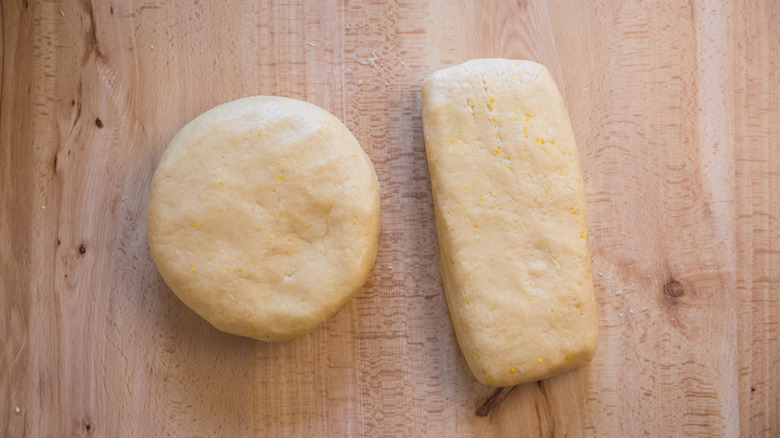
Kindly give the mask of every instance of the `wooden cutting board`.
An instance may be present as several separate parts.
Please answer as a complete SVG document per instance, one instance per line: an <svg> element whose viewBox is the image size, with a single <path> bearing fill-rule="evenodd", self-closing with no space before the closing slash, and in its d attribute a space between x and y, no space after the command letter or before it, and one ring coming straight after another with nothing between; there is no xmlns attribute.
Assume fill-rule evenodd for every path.
<svg viewBox="0 0 780 438"><path fill-rule="evenodd" d="M0 436L541 436L780 436L780 195L780 3L771 0L750 2L608 1L281 1L3 1L0 116ZM583 159L591 235L591 247L601 325L599 350L592 365L561 377L498 391L475 382L456 345L440 283L434 219L421 125L419 87L423 78L437 68L479 57L528 58L548 65L566 99ZM343 310L314 333L289 343L267 344L220 333L180 303L162 281L148 253L145 219L150 179L164 147L179 128L208 107L256 93L288 96L319 104L346 122L373 160L381 183L383 226L378 259L369 282Z"/></svg>

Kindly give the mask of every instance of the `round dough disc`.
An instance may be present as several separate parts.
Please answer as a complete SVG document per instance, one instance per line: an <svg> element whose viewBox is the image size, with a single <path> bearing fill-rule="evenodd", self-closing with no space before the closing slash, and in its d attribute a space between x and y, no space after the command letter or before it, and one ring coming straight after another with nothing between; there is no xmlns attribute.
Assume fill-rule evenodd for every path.
<svg viewBox="0 0 780 438"><path fill-rule="evenodd" d="M331 114L315 105L287 98L259 96L232 101L209 110L182 128L167 147L152 180L148 217L148 238L152 256L165 282L186 305L222 331L266 341L280 341L308 333L338 311L365 282L375 261L380 228L379 189L372 163L348 128Z"/></svg>

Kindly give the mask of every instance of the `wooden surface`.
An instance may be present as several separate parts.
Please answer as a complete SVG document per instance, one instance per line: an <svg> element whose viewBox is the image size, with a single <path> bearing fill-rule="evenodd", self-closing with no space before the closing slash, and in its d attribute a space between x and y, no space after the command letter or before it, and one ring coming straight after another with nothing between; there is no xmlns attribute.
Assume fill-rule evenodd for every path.
<svg viewBox="0 0 780 438"><path fill-rule="evenodd" d="M736 436L780 436L780 94L780 3L771 0L750 2L612 1L407 1L215 2L2 0L0 126L0 437L33 436ZM422 78L437 68L478 57L528 58L547 64L566 98L581 153L586 185L593 261L601 325L599 350L591 366L567 375L498 392L475 382L456 346L440 283L433 212L421 129L419 88ZM149 255L145 222L150 178L165 145L185 122L214 105L257 93L301 98L328 109L347 124L373 159L381 183L383 226L378 260L370 280L353 301L315 333L291 342L271 345L220 333L180 303L163 283Z"/></svg>

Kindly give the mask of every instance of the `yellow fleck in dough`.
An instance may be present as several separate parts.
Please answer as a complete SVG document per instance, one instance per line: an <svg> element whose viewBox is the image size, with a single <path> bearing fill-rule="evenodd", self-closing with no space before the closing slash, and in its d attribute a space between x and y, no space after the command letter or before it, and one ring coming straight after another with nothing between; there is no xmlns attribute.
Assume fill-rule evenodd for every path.
<svg viewBox="0 0 780 438"><path fill-rule="evenodd" d="M164 280L183 302L220 330L265 341L281 341L310 332L339 310L365 282L375 261L380 228L379 191L376 175L370 160L351 133L337 118L315 105L287 98L258 96L226 103L206 112L182 128L167 147L152 180L148 217L148 237L152 256Z"/></svg>
<svg viewBox="0 0 780 438"><path fill-rule="evenodd" d="M492 386L509 386L551 377L587 364L596 352L598 323L586 233L585 199L577 151L568 114L559 92L546 67L527 61L482 58L435 72L422 84L422 111L424 132L439 238L442 281L459 345L472 372L481 383ZM517 118L517 108L521 108L526 118ZM461 139L454 145L450 139Z"/></svg>

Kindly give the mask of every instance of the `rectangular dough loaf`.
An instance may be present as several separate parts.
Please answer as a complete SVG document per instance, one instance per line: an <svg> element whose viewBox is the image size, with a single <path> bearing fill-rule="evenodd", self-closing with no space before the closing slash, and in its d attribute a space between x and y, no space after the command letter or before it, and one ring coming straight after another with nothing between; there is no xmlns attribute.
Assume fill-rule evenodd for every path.
<svg viewBox="0 0 780 438"><path fill-rule="evenodd" d="M492 386L509 386L551 377L585 365L593 358L597 344L598 322L587 242L587 225L583 182L571 123L561 95L546 67L533 62L501 59L479 59L437 71L422 84L422 111L425 141L434 199L442 281L456 335L469 367L481 383Z"/></svg>

